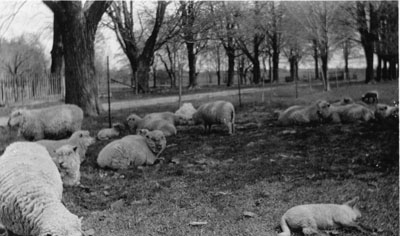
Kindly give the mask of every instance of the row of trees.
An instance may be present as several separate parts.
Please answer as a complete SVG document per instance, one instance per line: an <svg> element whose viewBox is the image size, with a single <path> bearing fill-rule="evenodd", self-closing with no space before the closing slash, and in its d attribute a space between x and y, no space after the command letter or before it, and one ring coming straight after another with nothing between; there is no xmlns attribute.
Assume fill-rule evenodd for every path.
<svg viewBox="0 0 400 236"><path fill-rule="evenodd" d="M150 69L156 57L162 62L172 81L176 81L176 73L186 64L189 71L189 88L196 87L196 62L201 53L213 54L216 59L217 76L220 84L221 64L227 59L228 72L227 85L232 85L236 59L240 57L238 68L239 73L244 67L244 59L251 63L254 84L261 81L261 64L268 60L272 81L279 81L279 59L284 55L290 64L291 76L296 77L300 60L311 55L315 61L315 77L318 78L320 69L326 90L330 90L328 78L328 62L334 50L342 49L347 72L348 72L348 60L352 47L358 43L363 47L367 65L366 82L373 80L373 53L377 54L379 59L378 78L392 77L396 72L398 45L398 3L385 1L381 2L262 2L255 1L237 2L208 2L189 0L188 1L172 2L159 1L138 12L132 2L118 1L87 1L83 4L75 1L43 1L54 12L54 38L52 54L52 73L60 73L62 58L65 62L66 90L66 102L80 105L89 116L99 114L98 91L94 65L94 41L98 24L105 12L105 25L113 29L122 48L130 63L132 71L132 79L143 92L148 92ZM180 57L182 50L188 55L184 58Z"/></svg>

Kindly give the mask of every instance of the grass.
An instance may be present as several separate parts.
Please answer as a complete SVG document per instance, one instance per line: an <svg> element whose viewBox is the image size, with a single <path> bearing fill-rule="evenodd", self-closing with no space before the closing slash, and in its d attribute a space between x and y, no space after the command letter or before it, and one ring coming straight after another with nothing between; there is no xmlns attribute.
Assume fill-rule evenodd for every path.
<svg viewBox="0 0 400 236"><path fill-rule="evenodd" d="M300 88L298 98L294 98L294 88L281 88L265 94L262 102L262 93L249 94L242 97L243 106L239 107L237 96L223 97L235 103L237 116L237 132L229 137L225 128L214 126L212 134L205 135L201 127L178 127L178 135L167 139L169 146L161 156L176 163L164 163L156 166L122 171L103 170L96 166L96 156L107 141L99 141L88 149L86 162L81 166L82 176L81 182L89 188L65 188L64 202L73 213L84 217L83 230L94 229L96 235L258 235L276 235L280 218L287 209L298 204L317 203L341 203L360 195L360 206L363 214L362 223L378 230L378 235L399 235L399 175L398 171L399 151L398 127L375 124L318 125L282 127L276 125L273 111L294 104L305 104L321 97L332 101L346 94L356 99L365 91L373 89L380 91L381 101L387 103L398 99L398 83L393 81L374 85L362 85L344 86L329 92L320 92L316 89ZM175 110L175 105L169 105L119 111L113 114L113 121L123 121L132 111L141 115L155 111ZM93 134L108 124L106 114L96 118L85 119L83 127ZM364 235L356 231L339 230L339 235ZM188 225L193 221L203 221L208 223L199 227ZM253 217L244 216L245 211L256 213ZM193 101L195 106L206 101ZM4 143L14 141L11 136Z"/></svg>

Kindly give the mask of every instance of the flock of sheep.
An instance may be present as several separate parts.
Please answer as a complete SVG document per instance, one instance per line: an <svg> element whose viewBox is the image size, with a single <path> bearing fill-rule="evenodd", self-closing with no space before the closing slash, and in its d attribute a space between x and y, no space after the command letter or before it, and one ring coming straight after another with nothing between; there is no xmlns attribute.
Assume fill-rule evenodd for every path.
<svg viewBox="0 0 400 236"><path fill-rule="evenodd" d="M20 109L11 113L8 125L18 127L18 134L28 141L11 143L0 158L0 221L8 231L20 235L46 235L73 236L83 235L81 228L81 220L66 209L61 202L63 186L80 186L80 165L85 159L87 148L95 142L95 138L91 137L88 131L82 130L83 111L75 105L61 105L55 107L32 110ZM166 137L177 134L177 125L204 125L205 131L210 131L213 124L222 124L226 126L230 135L235 132L235 108L230 102L222 101L205 103L196 109L190 103L186 103L174 113L170 112L151 113L142 118L133 113L125 120L131 134L117 139L126 125L116 122L112 128L100 130L97 135L98 140L114 139L103 147L97 157L97 163L100 168L126 169L132 166L151 165L157 162L166 146ZM351 99L345 98L332 104L322 100L308 106L293 106L283 111L278 111L278 125L288 125L315 122L344 122L367 121L378 119L398 118L398 107L381 104L367 105L367 103L355 102ZM281 226L284 232L279 235L290 235L289 228L303 228L304 233L317 231L321 226L318 220L310 220L316 212L328 207L323 205L309 205L289 210L282 218ZM335 214L344 214L352 217L343 219L343 225L352 225L358 216L353 203L341 205L330 204L328 208Z"/></svg>

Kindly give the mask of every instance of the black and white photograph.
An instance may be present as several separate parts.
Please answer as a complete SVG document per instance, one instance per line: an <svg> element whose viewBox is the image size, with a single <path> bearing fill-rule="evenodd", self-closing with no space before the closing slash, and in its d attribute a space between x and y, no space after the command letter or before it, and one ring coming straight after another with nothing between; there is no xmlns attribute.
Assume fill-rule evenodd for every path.
<svg viewBox="0 0 400 236"><path fill-rule="evenodd" d="M400 234L399 203L399 1L258 1L138 0L118 1L0 0L0 143L0 236L301 236L396 236Z"/></svg>

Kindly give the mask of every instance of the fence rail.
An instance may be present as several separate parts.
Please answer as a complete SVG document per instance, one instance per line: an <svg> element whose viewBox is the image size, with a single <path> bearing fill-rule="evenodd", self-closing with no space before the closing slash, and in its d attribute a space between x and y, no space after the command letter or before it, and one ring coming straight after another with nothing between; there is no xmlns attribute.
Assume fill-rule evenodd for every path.
<svg viewBox="0 0 400 236"><path fill-rule="evenodd" d="M21 102L28 102L34 100L58 100L63 98L65 93L64 83L64 79L62 76L54 75L46 74L48 75L20 75L16 76L6 75L0 76L0 105L8 105Z"/></svg>

